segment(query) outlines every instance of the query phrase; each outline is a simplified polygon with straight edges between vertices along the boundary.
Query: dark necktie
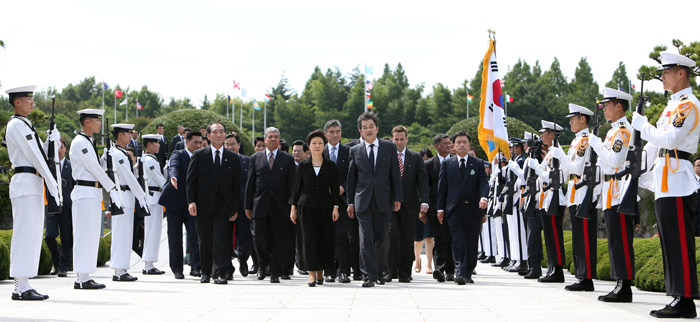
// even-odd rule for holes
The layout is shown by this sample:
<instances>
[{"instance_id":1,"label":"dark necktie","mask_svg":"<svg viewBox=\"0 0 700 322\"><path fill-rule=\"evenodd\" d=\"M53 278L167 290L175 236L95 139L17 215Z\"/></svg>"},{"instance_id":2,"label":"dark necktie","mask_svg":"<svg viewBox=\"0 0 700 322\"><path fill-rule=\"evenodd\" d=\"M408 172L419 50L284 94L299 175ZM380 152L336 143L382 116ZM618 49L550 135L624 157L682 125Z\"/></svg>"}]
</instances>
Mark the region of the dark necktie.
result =
<instances>
[{"instance_id":1,"label":"dark necktie","mask_svg":"<svg viewBox=\"0 0 700 322\"><path fill-rule=\"evenodd\" d=\"M465 177L466 167L465 162L465 158L461 158L460 161L460 172L463 179Z\"/></svg>"},{"instance_id":2,"label":"dark necktie","mask_svg":"<svg viewBox=\"0 0 700 322\"><path fill-rule=\"evenodd\" d=\"M272 152L270 152L268 163L269 163L269 168L271 169L273 168L274 160L274 153Z\"/></svg>"},{"instance_id":3,"label":"dark necktie","mask_svg":"<svg viewBox=\"0 0 700 322\"><path fill-rule=\"evenodd\" d=\"M220 157L220 151L218 150L216 150L215 155L215 166L218 170L219 169L221 164Z\"/></svg>"},{"instance_id":4,"label":"dark necktie","mask_svg":"<svg viewBox=\"0 0 700 322\"><path fill-rule=\"evenodd\" d=\"M332 147L331 152L331 156L330 154L331 161L337 164L337 160L336 151L337 147Z\"/></svg>"},{"instance_id":5,"label":"dark necktie","mask_svg":"<svg viewBox=\"0 0 700 322\"><path fill-rule=\"evenodd\" d=\"M374 172L375 166L375 156L373 148L374 148L374 144L370 144L369 147L370 148L369 157L370 165L373 172Z\"/></svg>"}]
</instances>

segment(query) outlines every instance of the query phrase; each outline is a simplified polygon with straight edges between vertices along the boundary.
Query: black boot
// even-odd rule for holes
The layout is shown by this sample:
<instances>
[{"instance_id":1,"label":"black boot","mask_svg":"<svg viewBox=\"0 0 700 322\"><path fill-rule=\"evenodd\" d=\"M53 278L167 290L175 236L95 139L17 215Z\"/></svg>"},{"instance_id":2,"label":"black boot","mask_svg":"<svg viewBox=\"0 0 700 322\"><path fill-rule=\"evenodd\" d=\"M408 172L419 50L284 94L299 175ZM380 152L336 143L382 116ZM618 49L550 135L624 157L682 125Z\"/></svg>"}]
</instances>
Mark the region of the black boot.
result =
<instances>
[{"instance_id":1,"label":"black boot","mask_svg":"<svg viewBox=\"0 0 700 322\"><path fill-rule=\"evenodd\" d=\"M478 258L477 256L477 260L481 261L482 260L486 258L487 257L484 252L480 252Z\"/></svg>"},{"instance_id":2,"label":"black boot","mask_svg":"<svg viewBox=\"0 0 700 322\"><path fill-rule=\"evenodd\" d=\"M615 287L611 292L606 295L598 297L598 300L606 302L618 302L627 303L632 302L631 281L627 280L617 280L617 283Z\"/></svg>"},{"instance_id":3,"label":"black boot","mask_svg":"<svg viewBox=\"0 0 700 322\"><path fill-rule=\"evenodd\" d=\"M695 305L692 298L674 297L674 300L664 308L659 310L654 310L650 312L650 315L659 318L695 318L697 315Z\"/></svg>"},{"instance_id":4,"label":"black boot","mask_svg":"<svg viewBox=\"0 0 700 322\"><path fill-rule=\"evenodd\" d=\"M551 273L546 276L542 278L538 279L538 282L545 283L562 283L565 281L563 273L563 270L562 266L554 266L554 267L551 271Z\"/></svg>"},{"instance_id":5,"label":"black boot","mask_svg":"<svg viewBox=\"0 0 700 322\"><path fill-rule=\"evenodd\" d=\"M592 279L582 279L577 282L573 284L565 286L565 290L572 291L594 291L594 285Z\"/></svg>"},{"instance_id":6,"label":"black boot","mask_svg":"<svg viewBox=\"0 0 700 322\"><path fill-rule=\"evenodd\" d=\"M499 261L495 263L494 263L490 266L497 267L506 267L509 265L510 261L509 259L504 257Z\"/></svg>"},{"instance_id":7,"label":"black boot","mask_svg":"<svg viewBox=\"0 0 700 322\"><path fill-rule=\"evenodd\" d=\"M487 257L482 260L479 261L482 263L495 263L495 257L493 256L489 256Z\"/></svg>"}]
</instances>

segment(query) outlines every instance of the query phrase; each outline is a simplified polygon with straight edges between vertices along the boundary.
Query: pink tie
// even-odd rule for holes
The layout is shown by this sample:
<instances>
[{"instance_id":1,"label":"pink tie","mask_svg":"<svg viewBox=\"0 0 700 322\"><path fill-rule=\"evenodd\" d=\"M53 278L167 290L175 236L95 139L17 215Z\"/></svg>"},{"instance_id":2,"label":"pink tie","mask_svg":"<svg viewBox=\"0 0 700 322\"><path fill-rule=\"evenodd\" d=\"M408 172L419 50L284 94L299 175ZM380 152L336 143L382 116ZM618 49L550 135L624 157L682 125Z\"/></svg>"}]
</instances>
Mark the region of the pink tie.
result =
<instances>
[{"instance_id":1,"label":"pink tie","mask_svg":"<svg viewBox=\"0 0 700 322\"><path fill-rule=\"evenodd\" d=\"M401 176L403 176L404 172L404 163L402 159L403 154L402 153L398 153L398 159L399 163L400 171Z\"/></svg>"}]
</instances>

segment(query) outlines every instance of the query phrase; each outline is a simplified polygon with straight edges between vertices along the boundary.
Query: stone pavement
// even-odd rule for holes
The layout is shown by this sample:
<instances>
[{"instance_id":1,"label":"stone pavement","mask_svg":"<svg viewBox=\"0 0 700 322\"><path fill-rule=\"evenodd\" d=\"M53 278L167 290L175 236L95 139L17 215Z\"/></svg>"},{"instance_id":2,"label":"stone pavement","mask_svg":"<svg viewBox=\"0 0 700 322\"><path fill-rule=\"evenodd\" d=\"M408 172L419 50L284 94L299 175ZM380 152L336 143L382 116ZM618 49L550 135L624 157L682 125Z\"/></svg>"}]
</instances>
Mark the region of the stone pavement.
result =
<instances>
[{"instance_id":1,"label":"stone pavement","mask_svg":"<svg viewBox=\"0 0 700 322\"><path fill-rule=\"evenodd\" d=\"M0 281L0 321L23 321L40 320L63 321L326 321L601 321L624 321L652 319L648 314L650 310L660 308L671 300L662 293L643 292L633 288L634 302L630 304L608 304L597 301L597 296L607 293L615 286L612 282L596 281L596 292L575 293L564 290L565 284L543 284L479 263L474 284L459 286L450 282L438 283L423 271L414 275L414 280L409 284L394 282L372 288L362 288L360 281L347 284L329 283L313 288L307 287L307 276L295 275L280 284L270 284L268 280L257 281L255 276L241 277L238 270L228 285L200 284L198 279L187 275L184 280L175 280L168 266L167 240L164 233L158 268L168 271L164 276L141 275L143 264L138 256L133 253L131 274L140 278L137 282L111 282L112 269L100 267L94 276L96 281L107 285L104 290L73 290L75 274L69 271L69 277L42 276L32 279L31 283L39 292L50 295L50 299L42 302L12 301L10 297L13 287L12 280ZM567 284L575 281L573 276L566 273Z\"/></svg>"}]
</instances>

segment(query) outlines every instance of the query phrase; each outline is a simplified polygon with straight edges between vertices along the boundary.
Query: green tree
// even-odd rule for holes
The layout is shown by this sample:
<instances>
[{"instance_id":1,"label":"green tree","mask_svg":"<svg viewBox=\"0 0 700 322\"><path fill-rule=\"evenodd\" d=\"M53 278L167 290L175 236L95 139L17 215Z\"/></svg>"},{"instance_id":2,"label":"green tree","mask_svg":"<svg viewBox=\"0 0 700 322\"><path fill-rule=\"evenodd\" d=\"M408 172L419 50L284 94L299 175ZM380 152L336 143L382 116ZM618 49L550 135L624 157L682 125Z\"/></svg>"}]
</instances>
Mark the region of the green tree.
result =
<instances>
[{"instance_id":1,"label":"green tree","mask_svg":"<svg viewBox=\"0 0 700 322\"><path fill-rule=\"evenodd\" d=\"M623 62L619 62L618 68L613 72L612 79L604 85L607 87L615 89L621 89L626 92L631 92L631 83L626 71L625 65Z\"/></svg>"}]
</instances>

